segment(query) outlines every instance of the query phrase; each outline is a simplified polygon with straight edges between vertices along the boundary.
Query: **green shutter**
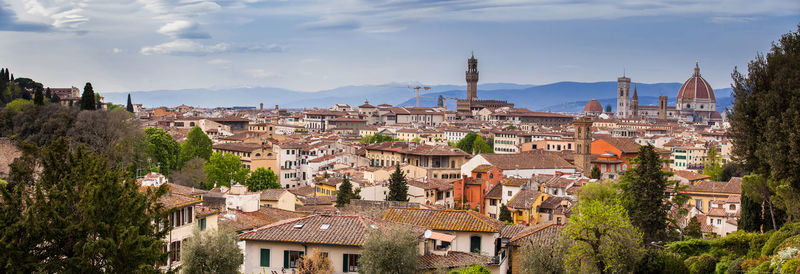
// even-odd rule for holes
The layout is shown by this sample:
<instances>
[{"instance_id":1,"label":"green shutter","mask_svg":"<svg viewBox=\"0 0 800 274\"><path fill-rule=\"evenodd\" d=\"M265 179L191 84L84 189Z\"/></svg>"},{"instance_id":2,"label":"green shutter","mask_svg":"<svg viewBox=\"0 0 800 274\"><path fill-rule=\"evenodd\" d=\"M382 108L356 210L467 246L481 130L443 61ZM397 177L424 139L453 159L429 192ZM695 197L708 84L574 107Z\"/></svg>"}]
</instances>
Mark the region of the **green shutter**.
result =
<instances>
[{"instance_id":1,"label":"green shutter","mask_svg":"<svg viewBox=\"0 0 800 274\"><path fill-rule=\"evenodd\" d=\"M270 265L270 250L268 249L261 249L260 252L260 260L261 258L260 265L262 267L269 267Z\"/></svg>"},{"instance_id":2,"label":"green shutter","mask_svg":"<svg viewBox=\"0 0 800 274\"><path fill-rule=\"evenodd\" d=\"M343 261L342 265L343 267L342 272L348 272L349 267L348 264L349 261L348 254L343 254Z\"/></svg>"},{"instance_id":3,"label":"green shutter","mask_svg":"<svg viewBox=\"0 0 800 274\"><path fill-rule=\"evenodd\" d=\"M290 268L289 267L289 252L290 251L286 250L284 252L284 264L283 268L286 269Z\"/></svg>"}]
</instances>

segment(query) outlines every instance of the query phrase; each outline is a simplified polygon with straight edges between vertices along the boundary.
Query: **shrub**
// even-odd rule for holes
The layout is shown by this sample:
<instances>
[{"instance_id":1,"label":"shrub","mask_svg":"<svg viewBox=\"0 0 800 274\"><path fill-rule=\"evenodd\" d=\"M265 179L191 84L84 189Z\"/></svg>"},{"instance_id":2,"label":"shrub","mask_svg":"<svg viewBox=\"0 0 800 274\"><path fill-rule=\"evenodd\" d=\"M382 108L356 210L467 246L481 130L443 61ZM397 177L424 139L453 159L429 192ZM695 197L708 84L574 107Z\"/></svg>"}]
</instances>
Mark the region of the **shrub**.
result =
<instances>
[{"instance_id":1,"label":"shrub","mask_svg":"<svg viewBox=\"0 0 800 274\"><path fill-rule=\"evenodd\" d=\"M744 260L743 261L740 265L740 268L745 271L752 269L758 266L764 262L765 260L766 262L766 257L760 257L758 258L748 258Z\"/></svg>"},{"instance_id":2,"label":"shrub","mask_svg":"<svg viewBox=\"0 0 800 274\"><path fill-rule=\"evenodd\" d=\"M474 265L474 266L455 269L449 272L449 274L491 274L491 272L489 269L482 265Z\"/></svg>"},{"instance_id":3,"label":"shrub","mask_svg":"<svg viewBox=\"0 0 800 274\"><path fill-rule=\"evenodd\" d=\"M691 274L697 274L714 273L718 260L713 256L709 254L703 254L703 255L691 257L684 262L689 268Z\"/></svg>"},{"instance_id":4,"label":"shrub","mask_svg":"<svg viewBox=\"0 0 800 274\"><path fill-rule=\"evenodd\" d=\"M677 254L662 250L647 250L643 255L637 264L634 273L671 273L680 274L689 273L689 269L687 267Z\"/></svg>"},{"instance_id":5,"label":"shrub","mask_svg":"<svg viewBox=\"0 0 800 274\"><path fill-rule=\"evenodd\" d=\"M788 260L792 258L800 252L797 248L791 247L786 248L779 251L772 257L770 261L770 265L772 269L780 269Z\"/></svg>"},{"instance_id":6,"label":"shrub","mask_svg":"<svg viewBox=\"0 0 800 274\"><path fill-rule=\"evenodd\" d=\"M770 273L772 272L770 266L770 261L765 261L753 268L749 269L747 273Z\"/></svg>"},{"instance_id":7,"label":"shrub","mask_svg":"<svg viewBox=\"0 0 800 274\"><path fill-rule=\"evenodd\" d=\"M787 239L793 236L800 234L800 222L796 223L790 223L786 224L777 231L772 234L761 249L761 255L766 256L772 255L778 246L784 242Z\"/></svg>"},{"instance_id":8,"label":"shrub","mask_svg":"<svg viewBox=\"0 0 800 274\"><path fill-rule=\"evenodd\" d=\"M800 266L800 261L797 261L799 260L793 258L789 260L783 265L781 269L781 273L789 274L790 273L796 273L798 266Z\"/></svg>"},{"instance_id":9,"label":"shrub","mask_svg":"<svg viewBox=\"0 0 800 274\"><path fill-rule=\"evenodd\" d=\"M743 273L744 271L741 266L742 262L746 259L744 257L740 257L728 263L727 268L725 273L732 274L734 274ZM716 272L719 273L721 272Z\"/></svg>"}]
</instances>

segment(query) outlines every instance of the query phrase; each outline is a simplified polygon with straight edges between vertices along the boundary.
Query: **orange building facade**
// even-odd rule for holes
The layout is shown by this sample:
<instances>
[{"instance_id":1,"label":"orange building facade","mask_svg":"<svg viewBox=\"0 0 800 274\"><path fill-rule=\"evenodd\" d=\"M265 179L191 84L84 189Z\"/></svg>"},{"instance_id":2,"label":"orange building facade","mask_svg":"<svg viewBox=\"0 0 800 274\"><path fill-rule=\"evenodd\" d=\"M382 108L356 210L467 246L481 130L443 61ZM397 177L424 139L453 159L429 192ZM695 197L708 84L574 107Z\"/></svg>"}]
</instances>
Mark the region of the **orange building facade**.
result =
<instances>
[{"instance_id":1,"label":"orange building facade","mask_svg":"<svg viewBox=\"0 0 800 274\"><path fill-rule=\"evenodd\" d=\"M489 165L479 165L473 169L470 176L464 177L454 182L454 203L464 208L468 207L471 209L478 208L480 213L486 214L486 210L484 202L489 191L496 185L500 183L503 179L502 170L496 167Z\"/></svg>"}]
</instances>

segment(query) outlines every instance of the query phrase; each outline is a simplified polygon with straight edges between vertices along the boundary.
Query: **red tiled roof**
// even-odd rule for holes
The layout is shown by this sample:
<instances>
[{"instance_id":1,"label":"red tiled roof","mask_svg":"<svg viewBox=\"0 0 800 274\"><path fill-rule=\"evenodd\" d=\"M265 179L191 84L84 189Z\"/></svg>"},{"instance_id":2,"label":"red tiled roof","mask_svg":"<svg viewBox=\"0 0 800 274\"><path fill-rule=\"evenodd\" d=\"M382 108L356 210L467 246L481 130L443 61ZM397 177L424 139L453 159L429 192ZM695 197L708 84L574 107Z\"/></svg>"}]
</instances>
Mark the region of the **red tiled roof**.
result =
<instances>
[{"instance_id":1,"label":"red tiled roof","mask_svg":"<svg viewBox=\"0 0 800 274\"><path fill-rule=\"evenodd\" d=\"M390 208L383 217L383 220L414 225L427 228L432 230L455 231L490 232L498 232L505 224L495 219L484 216L479 213L469 210L446 210L430 209L408 208Z\"/></svg>"},{"instance_id":2,"label":"red tiled roof","mask_svg":"<svg viewBox=\"0 0 800 274\"><path fill-rule=\"evenodd\" d=\"M559 156L555 153L539 150L528 151L515 154L481 154L480 156L487 160L490 164L503 170L528 169L561 169L574 168L574 166Z\"/></svg>"},{"instance_id":3,"label":"red tiled roof","mask_svg":"<svg viewBox=\"0 0 800 274\"><path fill-rule=\"evenodd\" d=\"M511 239L511 244L515 246L521 246L525 244L533 244L543 246L550 246L560 239L561 232L565 225L552 224L534 227L524 230Z\"/></svg>"},{"instance_id":4,"label":"red tiled roof","mask_svg":"<svg viewBox=\"0 0 800 274\"><path fill-rule=\"evenodd\" d=\"M358 216L318 215L309 216L267 226L254 231L242 234L238 237L243 240L302 243L307 244L322 244L352 246L361 246L364 242L369 231L384 228L380 223L364 217Z\"/></svg>"}]
</instances>

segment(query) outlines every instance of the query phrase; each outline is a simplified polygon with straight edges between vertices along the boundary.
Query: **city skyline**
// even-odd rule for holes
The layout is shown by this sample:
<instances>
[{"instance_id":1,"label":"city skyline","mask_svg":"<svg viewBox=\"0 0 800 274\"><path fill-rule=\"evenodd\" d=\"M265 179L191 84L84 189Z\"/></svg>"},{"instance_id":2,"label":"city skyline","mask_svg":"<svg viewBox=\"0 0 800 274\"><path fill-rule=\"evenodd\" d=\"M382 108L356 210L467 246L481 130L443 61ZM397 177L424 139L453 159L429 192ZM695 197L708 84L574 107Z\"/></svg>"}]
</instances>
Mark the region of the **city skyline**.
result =
<instances>
[{"instance_id":1,"label":"city skyline","mask_svg":"<svg viewBox=\"0 0 800 274\"><path fill-rule=\"evenodd\" d=\"M556 1L544 4L521 1L410 1L367 3L356 1L344 3L238 0L216 1L168 1L146 0L98 4L85 1L2 1L0 8L0 46L7 50L0 53L0 63L21 76L47 80L46 85L56 87L82 84L89 81L101 92L195 88L272 87L306 91L316 91L351 85L365 85L414 81L430 85L449 84L463 85L464 61L473 50L481 63L481 83L545 84L562 81L594 82L613 81L624 73L638 83L681 82L691 75L695 60L699 60L705 78L716 88L728 88L733 67L742 68L780 35L796 27L800 4L789 1L770 1L756 4L745 1L688 3L678 1L601 3Z\"/></svg>"}]
</instances>

